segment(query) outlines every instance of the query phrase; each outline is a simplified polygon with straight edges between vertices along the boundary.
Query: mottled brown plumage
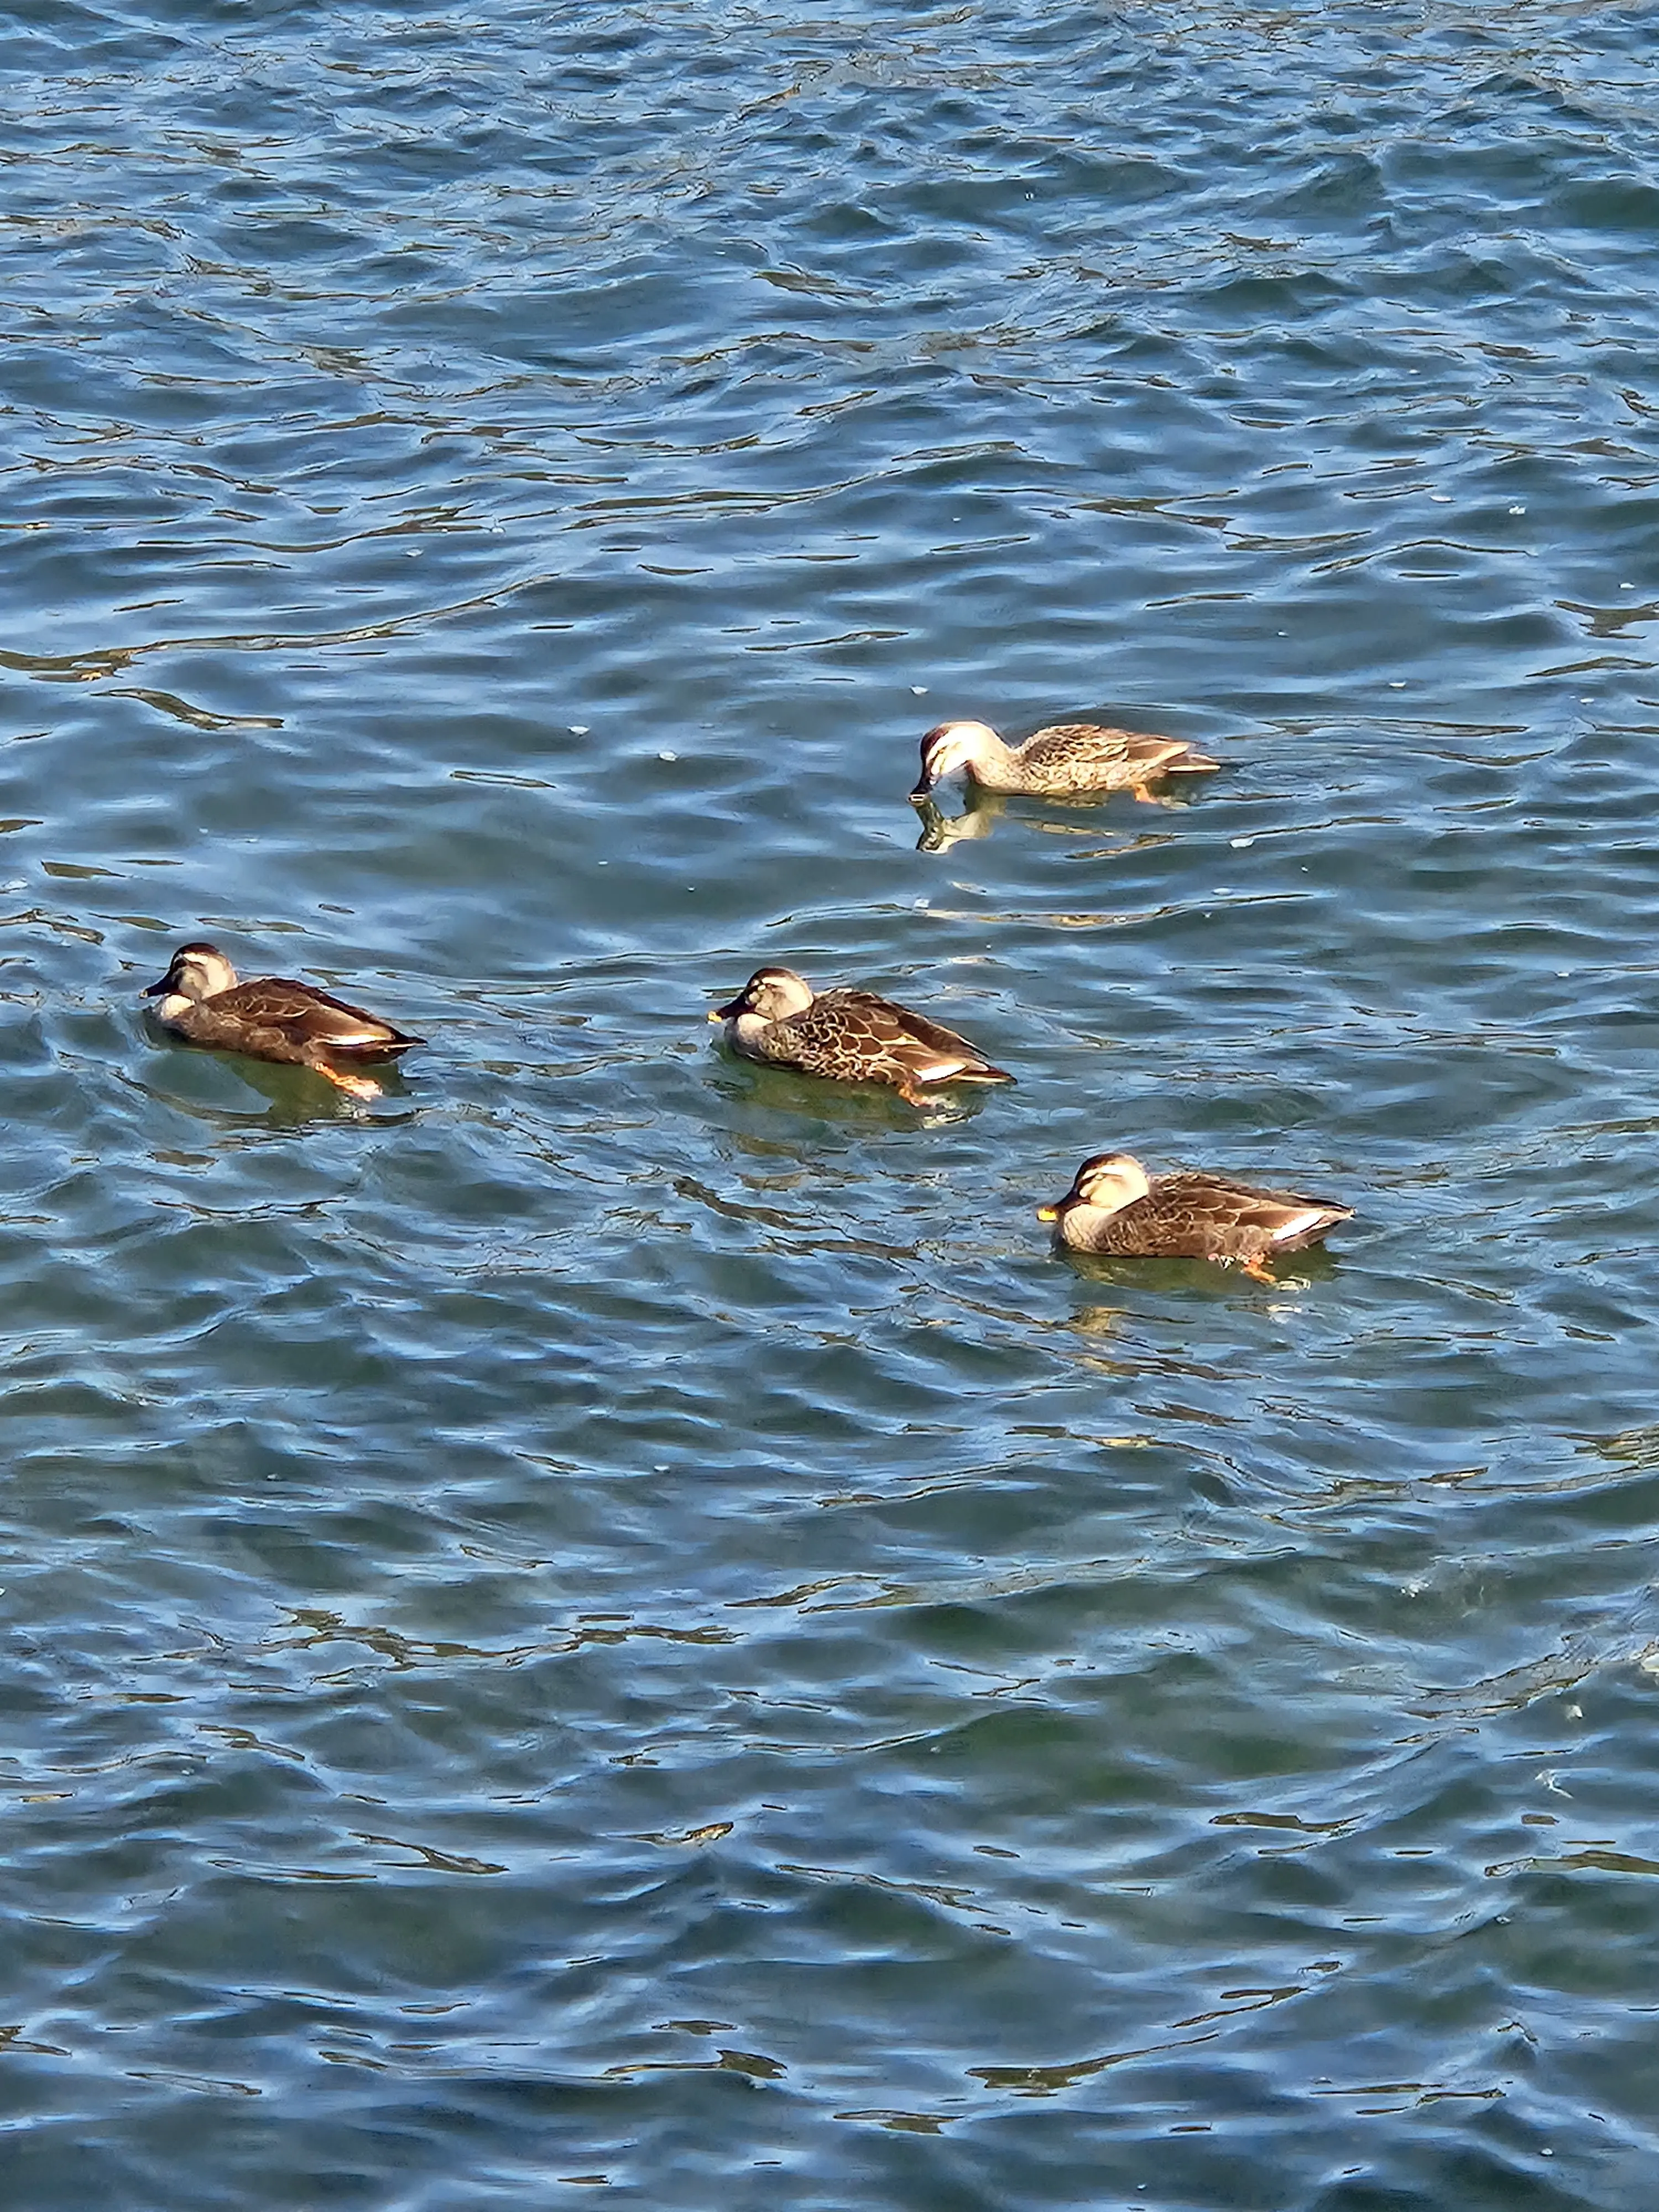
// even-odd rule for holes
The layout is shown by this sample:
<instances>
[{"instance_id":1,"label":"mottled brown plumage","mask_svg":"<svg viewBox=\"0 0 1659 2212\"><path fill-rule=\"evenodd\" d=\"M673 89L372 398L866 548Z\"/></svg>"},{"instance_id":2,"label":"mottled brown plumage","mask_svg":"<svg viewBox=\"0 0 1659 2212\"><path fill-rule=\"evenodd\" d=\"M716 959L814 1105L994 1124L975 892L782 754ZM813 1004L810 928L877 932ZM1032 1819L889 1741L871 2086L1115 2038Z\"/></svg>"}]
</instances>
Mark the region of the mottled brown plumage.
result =
<instances>
[{"instance_id":1,"label":"mottled brown plumage","mask_svg":"<svg viewBox=\"0 0 1659 2212\"><path fill-rule=\"evenodd\" d=\"M1139 1162L1127 1154L1099 1154L1082 1163L1066 1196L1038 1211L1040 1218L1055 1223L1059 1240L1077 1251L1127 1256L1192 1257L1240 1264L1260 1279L1267 1279L1267 1260L1322 1240L1331 1228L1352 1216L1350 1207L1279 1189L1251 1187L1201 1170L1150 1177Z\"/></svg>"},{"instance_id":2,"label":"mottled brown plumage","mask_svg":"<svg viewBox=\"0 0 1659 2212\"><path fill-rule=\"evenodd\" d=\"M709 1020L723 1022L731 1048L747 1057L843 1082L870 1082L890 1085L913 1106L925 1106L927 1089L956 1082L1012 1083L1015 1078L989 1063L968 1041L955 1032L871 993L839 988L818 995L793 970L769 966L755 972L737 998L710 1014Z\"/></svg>"},{"instance_id":3,"label":"mottled brown plumage","mask_svg":"<svg viewBox=\"0 0 1659 2212\"><path fill-rule=\"evenodd\" d=\"M301 981L269 976L239 982L233 966L216 945L201 940L179 947L164 977L147 988L144 995L161 999L156 1017L171 1033L191 1043L281 1063L307 1066L354 1097L376 1097L380 1086L366 1077L348 1073L333 1064L337 1059L357 1064L390 1060L425 1041L398 1030L386 1021Z\"/></svg>"},{"instance_id":4,"label":"mottled brown plumage","mask_svg":"<svg viewBox=\"0 0 1659 2212\"><path fill-rule=\"evenodd\" d=\"M1009 747L988 725L976 720L960 720L936 726L921 740L921 774L910 799L922 802L939 781L959 771L989 791L1061 798L1132 788L1139 799L1150 799L1149 783L1166 775L1215 771L1220 764L1182 740L1086 722L1057 724L1041 728L1018 746Z\"/></svg>"}]
</instances>

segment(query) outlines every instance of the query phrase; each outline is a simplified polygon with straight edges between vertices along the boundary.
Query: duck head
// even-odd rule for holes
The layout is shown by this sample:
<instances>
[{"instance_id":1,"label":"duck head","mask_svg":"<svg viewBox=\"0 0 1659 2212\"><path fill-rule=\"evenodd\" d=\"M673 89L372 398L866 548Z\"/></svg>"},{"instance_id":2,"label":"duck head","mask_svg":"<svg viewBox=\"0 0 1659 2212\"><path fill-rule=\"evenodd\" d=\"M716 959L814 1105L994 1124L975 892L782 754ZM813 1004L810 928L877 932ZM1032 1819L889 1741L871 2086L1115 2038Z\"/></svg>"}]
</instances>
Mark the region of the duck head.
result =
<instances>
[{"instance_id":1,"label":"duck head","mask_svg":"<svg viewBox=\"0 0 1659 2212\"><path fill-rule=\"evenodd\" d=\"M1059 1200L1038 1208L1038 1219L1061 1223L1068 1212L1079 1206L1111 1216L1148 1194L1152 1184L1143 1164L1131 1155L1119 1152L1093 1155L1078 1168L1069 1191Z\"/></svg>"},{"instance_id":2,"label":"duck head","mask_svg":"<svg viewBox=\"0 0 1659 2212\"><path fill-rule=\"evenodd\" d=\"M206 941L196 941L178 947L164 977L145 988L142 995L195 1003L234 988L238 977L231 963L215 945Z\"/></svg>"},{"instance_id":3,"label":"duck head","mask_svg":"<svg viewBox=\"0 0 1659 2212\"><path fill-rule=\"evenodd\" d=\"M780 967L765 967L755 971L736 999L710 1012L708 1021L738 1022L748 1018L769 1024L804 1011L813 1003L814 994L805 980L794 972Z\"/></svg>"},{"instance_id":4,"label":"duck head","mask_svg":"<svg viewBox=\"0 0 1659 2212\"><path fill-rule=\"evenodd\" d=\"M968 720L943 723L928 731L921 742L921 777L909 795L914 803L926 800L935 785L960 770L968 769L1001 743L995 732L984 722Z\"/></svg>"}]
</instances>

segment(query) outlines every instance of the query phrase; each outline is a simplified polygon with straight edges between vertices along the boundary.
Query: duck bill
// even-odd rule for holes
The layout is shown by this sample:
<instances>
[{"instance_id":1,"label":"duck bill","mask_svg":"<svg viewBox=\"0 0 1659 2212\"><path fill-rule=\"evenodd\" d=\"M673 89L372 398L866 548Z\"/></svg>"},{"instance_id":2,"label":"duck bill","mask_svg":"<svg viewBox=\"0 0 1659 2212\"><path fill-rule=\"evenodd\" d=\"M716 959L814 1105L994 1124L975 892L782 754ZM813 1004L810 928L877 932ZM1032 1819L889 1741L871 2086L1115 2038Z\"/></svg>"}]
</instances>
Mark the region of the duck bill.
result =
<instances>
[{"instance_id":1,"label":"duck bill","mask_svg":"<svg viewBox=\"0 0 1659 2212\"><path fill-rule=\"evenodd\" d=\"M1066 1208L1066 1200L1061 1200L1037 1207L1036 1217L1040 1221L1053 1223L1060 1220Z\"/></svg>"},{"instance_id":2,"label":"duck bill","mask_svg":"<svg viewBox=\"0 0 1659 2212\"><path fill-rule=\"evenodd\" d=\"M158 996L167 994L172 988L171 975L167 975L142 988L141 996Z\"/></svg>"},{"instance_id":3,"label":"duck bill","mask_svg":"<svg viewBox=\"0 0 1659 2212\"><path fill-rule=\"evenodd\" d=\"M920 805L925 803L931 798L934 785L933 779L924 776L908 793L908 799L912 804Z\"/></svg>"},{"instance_id":4,"label":"duck bill","mask_svg":"<svg viewBox=\"0 0 1659 2212\"><path fill-rule=\"evenodd\" d=\"M725 1006L718 1007L709 1012L707 1017L708 1023L714 1024L737 1018L744 1011L744 1000L740 997Z\"/></svg>"}]
</instances>

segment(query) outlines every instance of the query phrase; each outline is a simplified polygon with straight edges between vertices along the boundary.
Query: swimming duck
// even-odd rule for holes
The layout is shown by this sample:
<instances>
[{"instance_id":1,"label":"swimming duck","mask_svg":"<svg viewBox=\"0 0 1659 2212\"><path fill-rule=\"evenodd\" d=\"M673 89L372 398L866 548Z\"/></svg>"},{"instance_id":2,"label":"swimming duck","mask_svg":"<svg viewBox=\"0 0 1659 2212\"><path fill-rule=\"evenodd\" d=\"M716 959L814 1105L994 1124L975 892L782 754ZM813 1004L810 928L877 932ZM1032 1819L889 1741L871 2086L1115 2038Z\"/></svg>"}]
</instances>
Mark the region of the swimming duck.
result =
<instances>
[{"instance_id":1,"label":"swimming duck","mask_svg":"<svg viewBox=\"0 0 1659 2212\"><path fill-rule=\"evenodd\" d=\"M926 1106L925 1089L958 1082L1012 1083L1015 1078L991 1064L962 1036L867 991L841 988L817 995L798 973L770 965L756 970L736 999L711 1012L708 1019L724 1023L727 1044L743 1056L842 1081L877 1083L891 1086L911 1106Z\"/></svg>"},{"instance_id":2,"label":"swimming duck","mask_svg":"<svg viewBox=\"0 0 1659 2212\"><path fill-rule=\"evenodd\" d=\"M1264 1263L1268 1258L1315 1243L1353 1212L1350 1207L1280 1190L1252 1187L1200 1170L1151 1176L1139 1161L1125 1153L1101 1153L1082 1163L1066 1196L1038 1209L1038 1218L1056 1224L1059 1240L1079 1252L1135 1256L1191 1257L1238 1263L1257 1280L1273 1281Z\"/></svg>"},{"instance_id":3,"label":"swimming duck","mask_svg":"<svg viewBox=\"0 0 1659 2212\"><path fill-rule=\"evenodd\" d=\"M1150 782L1165 775L1215 771L1220 764L1182 740L1130 732L1088 721L1043 726L1012 749L987 723L970 720L939 724L921 739L921 774L909 798L924 802L937 783L960 770L988 791L1061 798L1132 788L1137 799L1151 801Z\"/></svg>"},{"instance_id":4,"label":"swimming duck","mask_svg":"<svg viewBox=\"0 0 1659 2212\"><path fill-rule=\"evenodd\" d=\"M367 1077L350 1073L331 1064L336 1058L360 1063L392 1059L425 1040L399 1031L391 1024L302 981L264 976L240 982L231 962L210 942L196 941L177 949L164 977L145 988L143 995L161 999L156 1018L172 1034L193 1043L276 1062L306 1066L354 1097L378 1097L380 1086Z\"/></svg>"}]
</instances>

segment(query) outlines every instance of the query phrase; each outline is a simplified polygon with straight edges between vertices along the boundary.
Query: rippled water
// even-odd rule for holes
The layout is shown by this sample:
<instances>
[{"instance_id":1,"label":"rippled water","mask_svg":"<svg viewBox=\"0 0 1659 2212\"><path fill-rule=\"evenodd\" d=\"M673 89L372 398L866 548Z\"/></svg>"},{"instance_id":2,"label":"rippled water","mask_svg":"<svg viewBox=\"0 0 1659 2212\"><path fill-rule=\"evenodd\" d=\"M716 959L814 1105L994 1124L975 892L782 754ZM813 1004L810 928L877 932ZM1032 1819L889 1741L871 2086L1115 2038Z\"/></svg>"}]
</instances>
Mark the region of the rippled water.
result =
<instances>
[{"instance_id":1,"label":"rippled water","mask_svg":"<svg viewBox=\"0 0 1659 2212\"><path fill-rule=\"evenodd\" d=\"M420 2209L615 2200L655 2207L1176 2208L1364 2212L1645 2207L1653 2186L1655 1201L1659 367L1653 13L1636 7L928 8L41 4L4 40L3 689L4 1417L5 2152L11 2205ZM1332 1192L1358 1218L1271 1289L1222 1270L1056 1259L1032 1211L1106 1144ZM702 1015L763 959L894 990L971 1034L1021 1085L927 1113L723 1059ZM1184 805L992 806L924 829L905 801L922 728L963 712L1015 729L1093 709L1200 740L1225 763ZM367 1110L306 1075L172 1046L137 1011L173 943L210 933L246 969L306 973L432 1039Z\"/></svg>"}]
</instances>

